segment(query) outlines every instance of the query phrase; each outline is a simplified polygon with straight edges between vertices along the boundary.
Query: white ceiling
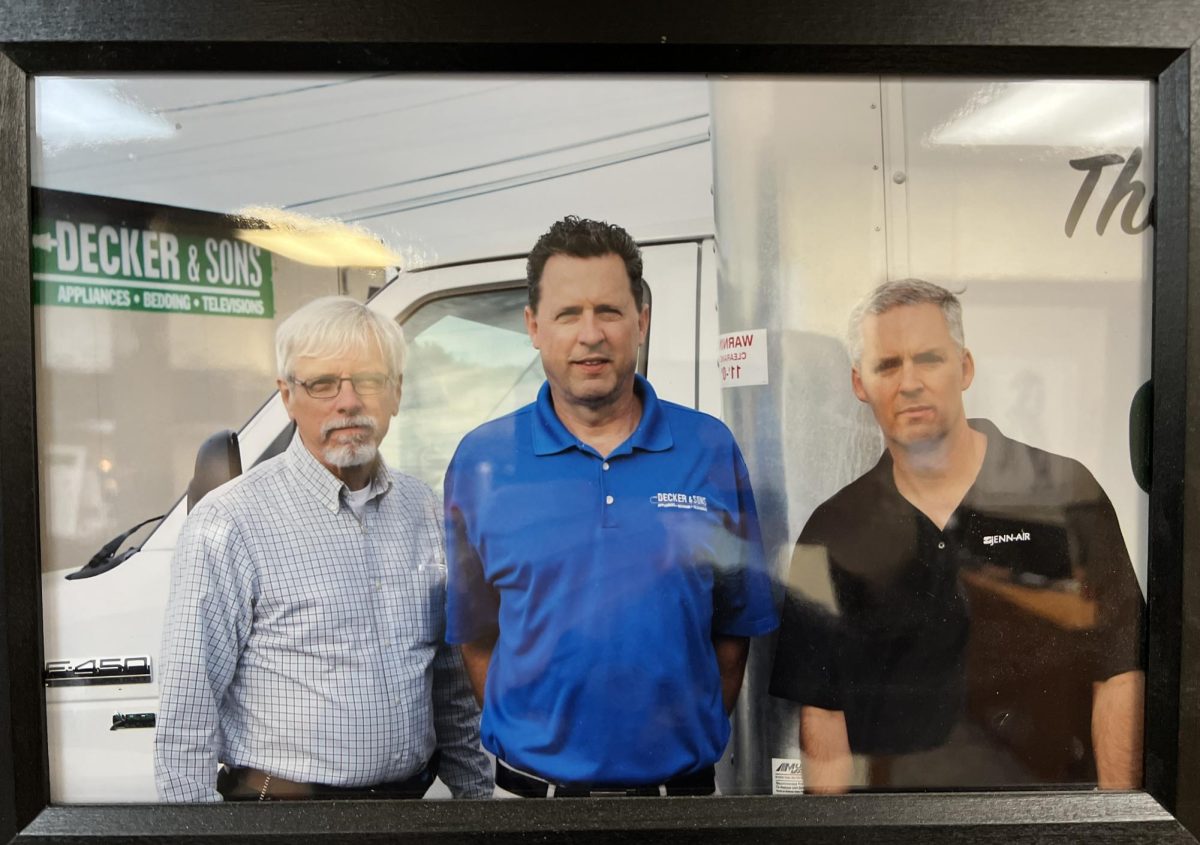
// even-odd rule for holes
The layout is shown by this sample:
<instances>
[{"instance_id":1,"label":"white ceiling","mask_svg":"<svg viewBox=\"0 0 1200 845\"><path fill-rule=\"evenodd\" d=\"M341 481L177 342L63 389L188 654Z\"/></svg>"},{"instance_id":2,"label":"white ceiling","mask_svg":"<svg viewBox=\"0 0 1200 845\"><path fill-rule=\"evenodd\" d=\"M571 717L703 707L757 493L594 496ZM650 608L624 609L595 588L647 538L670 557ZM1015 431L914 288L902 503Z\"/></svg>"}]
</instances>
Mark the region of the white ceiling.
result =
<instances>
[{"instance_id":1,"label":"white ceiling","mask_svg":"<svg viewBox=\"0 0 1200 845\"><path fill-rule=\"evenodd\" d=\"M524 251L549 224L568 212L618 222L640 239L713 231L707 82L702 78L423 76L382 74L363 76L207 76L39 77L34 83L33 183L39 186L221 212L266 205L362 224L378 235L413 266Z\"/></svg>"},{"instance_id":2,"label":"white ceiling","mask_svg":"<svg viewBox=\"0 0 1200 845\"><path fill-rule=\"evenodd\" d=\"M353 76L138 75L111 78L35 77L33 180L39 186L222 212L268 206L362 225L402 257L407 267L525 252L550 223L568 213L619 222L640 239L713 232L709 87L705 78L374 74ZM1145 144L1151 88L1144 82L958 80L910 80L903 113L891 116L898 126L925 127L909 148L938 152L947 162L966 151L977 169L1001 171L1016 158L1069 157ZM837 84L812 78L797 79L807 85Z\"/></svg>"}]
</instances>

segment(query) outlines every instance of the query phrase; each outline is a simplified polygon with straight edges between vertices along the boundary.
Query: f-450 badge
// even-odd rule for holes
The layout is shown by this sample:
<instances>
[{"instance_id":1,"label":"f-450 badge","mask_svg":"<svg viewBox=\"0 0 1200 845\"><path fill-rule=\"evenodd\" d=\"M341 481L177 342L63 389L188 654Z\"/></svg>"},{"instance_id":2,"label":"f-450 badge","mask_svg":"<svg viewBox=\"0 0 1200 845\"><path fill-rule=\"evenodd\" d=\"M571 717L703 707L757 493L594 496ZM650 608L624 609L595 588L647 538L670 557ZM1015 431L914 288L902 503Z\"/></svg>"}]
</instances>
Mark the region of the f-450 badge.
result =
<instances>
[{"instance_id":1,"label":"f-450 badge","mask_svg":"<svg viewBox=\"0 0 1200 845\"><path fill-rule=\"evenodd\" d=\"M43 674L44 684L49 687L66 686L127 684L148 683L152 680L150 658L146 656L90 658L77 660L65 659L46 662Z\"/></svg>"}]
</instances>

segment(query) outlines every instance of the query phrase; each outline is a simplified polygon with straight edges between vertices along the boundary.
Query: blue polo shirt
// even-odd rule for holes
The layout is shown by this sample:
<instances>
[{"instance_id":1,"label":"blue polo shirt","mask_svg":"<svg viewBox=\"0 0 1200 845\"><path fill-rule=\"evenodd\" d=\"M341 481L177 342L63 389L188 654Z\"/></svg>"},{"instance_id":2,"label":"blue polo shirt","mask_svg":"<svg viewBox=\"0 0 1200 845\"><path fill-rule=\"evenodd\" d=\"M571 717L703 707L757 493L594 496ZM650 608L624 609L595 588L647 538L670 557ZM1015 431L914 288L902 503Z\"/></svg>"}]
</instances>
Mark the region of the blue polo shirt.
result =
<instances>
[{"instance_id":1,"label":"blue polo shirt","mask_svg":"<svg viewBox=\"0 0 1200 845\"><path fill-rule=\"evenodd\" d=\"M476 429L463 439L448 469L445 485L448 564L447 641L460 644L499 632L487 680L481 728L483 745L510 765L557 783L651 784L702 769L719 760L729 736L712 636L761 636L777 626L748 471L731 433L718 419L659 399L644 378L635 383L644 408L637 429L606 459L572 435L556 416L548 385L544 384L535 403Z\"/></svg>"}]
</instances>

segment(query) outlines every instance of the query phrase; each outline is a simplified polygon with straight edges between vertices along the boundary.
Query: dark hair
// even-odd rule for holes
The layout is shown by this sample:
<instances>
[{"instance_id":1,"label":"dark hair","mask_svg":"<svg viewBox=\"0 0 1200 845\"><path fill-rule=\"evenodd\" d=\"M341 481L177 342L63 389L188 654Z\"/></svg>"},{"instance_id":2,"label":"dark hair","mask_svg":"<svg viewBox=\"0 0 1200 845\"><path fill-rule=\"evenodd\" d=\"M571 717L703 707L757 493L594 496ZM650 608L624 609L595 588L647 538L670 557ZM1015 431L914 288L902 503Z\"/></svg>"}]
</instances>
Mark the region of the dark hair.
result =
<instances>
[{"instance_id":1,"label":"dark hair","mask_svg":"<svg viewBox=\"0 0 1200 845\"><path fill-rule=\"evenodd\" d=\"M540 282L546 262L555 254L581 258L598 257L614 254L623 260L638 312L643 308L644 293L643 264L639 248L627 231L616 225L570 215L555 223L540 237L530 253L527 262L528 299L530 308L536 312L540 296Z\"/></svg>"}]
</instances>

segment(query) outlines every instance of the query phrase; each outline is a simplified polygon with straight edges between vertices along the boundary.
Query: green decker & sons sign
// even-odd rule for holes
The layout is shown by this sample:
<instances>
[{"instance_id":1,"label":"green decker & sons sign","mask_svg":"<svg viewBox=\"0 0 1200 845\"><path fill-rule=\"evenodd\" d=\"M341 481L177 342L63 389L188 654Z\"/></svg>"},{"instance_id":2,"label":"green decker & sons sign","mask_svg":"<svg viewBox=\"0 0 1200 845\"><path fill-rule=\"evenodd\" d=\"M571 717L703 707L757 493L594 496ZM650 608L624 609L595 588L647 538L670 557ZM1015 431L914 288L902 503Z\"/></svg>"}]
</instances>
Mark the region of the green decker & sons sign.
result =
<instances>
[{"instance_id":1,"label":"green decker & sons sign","mask_svg":"<svg viewBox=\"0 0 1200 845\"><path fill-rule=\"evenodd\" d=\"M34 221L32 241L32 261L35 303L42 305L265 318L274 317L271 254L257 246L230 237L194 235L125 226L45 218Z\"/></svg>"}]
</instances>

